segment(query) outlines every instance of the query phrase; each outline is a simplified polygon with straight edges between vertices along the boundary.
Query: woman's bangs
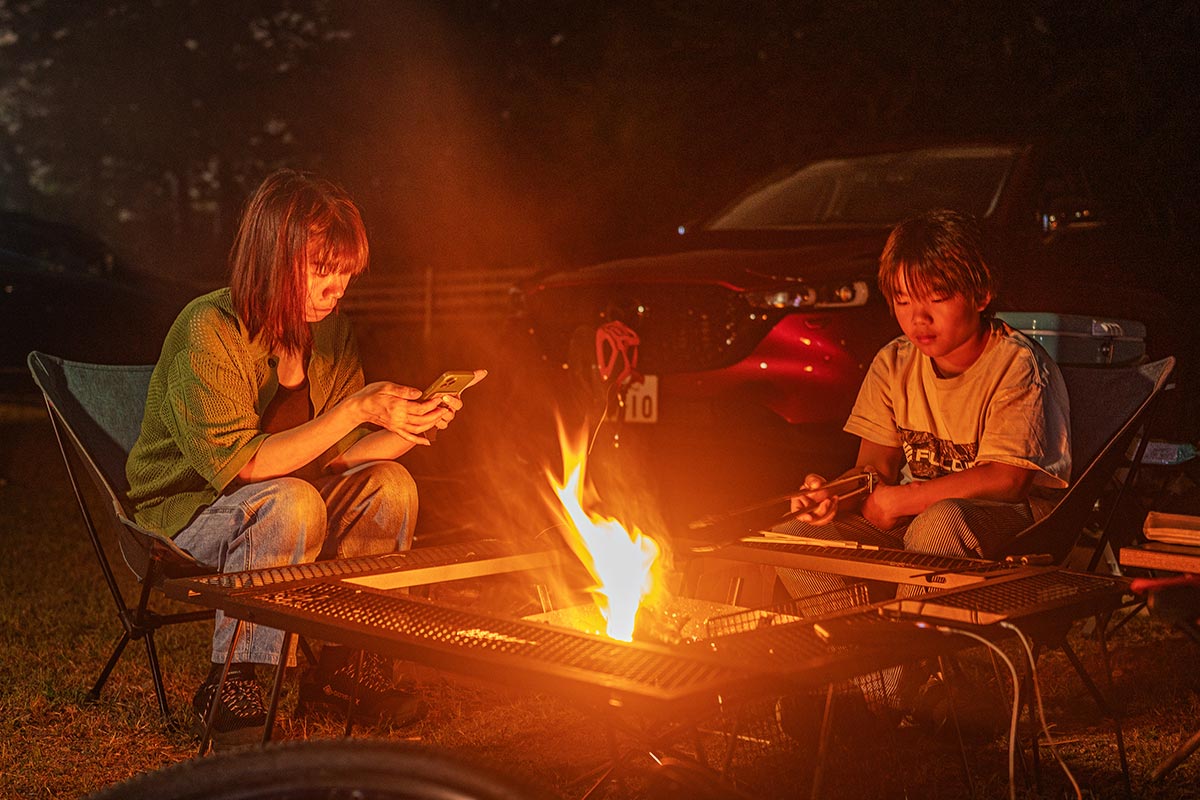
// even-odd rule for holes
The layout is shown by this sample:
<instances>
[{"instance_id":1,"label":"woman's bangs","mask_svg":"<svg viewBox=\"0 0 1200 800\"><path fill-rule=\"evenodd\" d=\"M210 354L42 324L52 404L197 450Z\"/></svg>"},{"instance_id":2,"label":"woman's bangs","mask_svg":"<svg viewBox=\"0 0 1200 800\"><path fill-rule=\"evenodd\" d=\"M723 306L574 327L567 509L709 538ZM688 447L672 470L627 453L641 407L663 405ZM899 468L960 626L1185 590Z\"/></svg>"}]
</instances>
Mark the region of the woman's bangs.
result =
<instances>
[{"instance_id":1,"label":"woman's bangs","mask_svg":"<svg viewBox=\"0 0 1200 800\"><path fill-rule=\"evenodd\" d=\"M337 273L341 274L358 275L366 269L368 261L368 251L366 239L352 226L335 224L326 231L317 235L319 244L314 254L316 264L322 274Z\"/></svg>"}]
</instances>

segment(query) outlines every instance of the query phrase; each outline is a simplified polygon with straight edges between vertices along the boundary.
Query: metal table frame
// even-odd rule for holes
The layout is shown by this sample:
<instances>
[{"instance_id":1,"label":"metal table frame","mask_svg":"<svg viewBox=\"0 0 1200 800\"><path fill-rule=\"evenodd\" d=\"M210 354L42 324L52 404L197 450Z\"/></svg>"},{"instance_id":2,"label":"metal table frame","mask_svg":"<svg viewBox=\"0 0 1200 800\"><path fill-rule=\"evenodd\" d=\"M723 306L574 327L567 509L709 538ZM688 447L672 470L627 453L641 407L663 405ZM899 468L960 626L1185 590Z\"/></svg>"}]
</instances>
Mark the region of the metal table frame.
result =
<instances>
[{"instance_id":1,"label":"metal table frame","mask_svg":"<svg viewBox=\"0 0 1200 800\"><path fill-rule=\"evenodd\" d=\"M300 634L483 679L565 696L605 716L633 714L670 723L672 737L731 703L827 685L924 656L942 655L971 645L959 637L891 636L879 647L863 641L832 647L814 632L812 619L786 621L697 643L676 645L618 642L602 637L494 614L451 608L405 593L410 587L489 575L560 570L574 558L563 548L520 551L492 540L411 550L387 555L166 581L163 591L177 599L222 610L238 622L220 680L225 681L243 621L279 628L286 633L272 684L264 742L269 741L278 706L286 659L295 635ZM923 597L954 596L1054 570L983 570L983 577L945 581L952 587ZM1096 606L1112 604L1120 593L1115 587L1110 595L1100 592L1074 604L1070 597L1058 598L1049 611L1068 622L1096 613ZM968 620L954 623L997 639L1009 635L996 626L976 625ZM1094 684L1083 671L1081 676L1103 710L1110 710ZM200 747L202 755L209 747L214 702ZM874 620L895 600L864 608ZM589 792L593 792L616 765L617 757ZM1117 720L1118 742L1126 775L1123 741ZM1027 621L1036 628L1040 616L1031 612ZM828 722L822 721L822 753ZM903 617L908 622L920 618L907 612ZM916 626L895 626L916 633ZM1082 666L1067 652L1078 672Z\"/></svg>"}]
</instances>

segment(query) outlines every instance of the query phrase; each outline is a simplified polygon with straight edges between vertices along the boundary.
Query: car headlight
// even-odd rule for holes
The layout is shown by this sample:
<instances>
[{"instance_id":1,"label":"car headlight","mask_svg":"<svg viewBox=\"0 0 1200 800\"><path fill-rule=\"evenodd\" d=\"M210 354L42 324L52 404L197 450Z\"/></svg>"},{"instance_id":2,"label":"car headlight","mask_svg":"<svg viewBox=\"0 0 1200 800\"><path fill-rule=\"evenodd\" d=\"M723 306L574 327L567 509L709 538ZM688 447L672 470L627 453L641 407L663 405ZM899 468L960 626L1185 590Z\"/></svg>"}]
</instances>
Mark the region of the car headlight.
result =
<instances>
[{"instance_id":1,"label":"car headlight","mask_svg":"<svg viewBox=\"0 0 1200 800\"><path fill-rule=\"evenodd\" d=\"M748 291L742 294L748 304L757 308L785 310L811 308L844 308L861 306L865 304L869 296L869 288L865 281L858 280L816 287L798 283L793 285L765 290Z\"/></svg>"}]
</instances>

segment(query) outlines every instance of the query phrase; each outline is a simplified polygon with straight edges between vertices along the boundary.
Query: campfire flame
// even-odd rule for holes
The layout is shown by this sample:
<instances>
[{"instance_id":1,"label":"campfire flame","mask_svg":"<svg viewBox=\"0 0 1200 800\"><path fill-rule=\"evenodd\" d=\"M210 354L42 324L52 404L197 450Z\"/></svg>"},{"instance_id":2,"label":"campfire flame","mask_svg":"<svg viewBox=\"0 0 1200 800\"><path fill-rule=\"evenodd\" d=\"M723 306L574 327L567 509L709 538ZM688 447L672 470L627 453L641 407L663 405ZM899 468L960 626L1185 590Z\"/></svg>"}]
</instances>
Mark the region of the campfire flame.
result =
<instances>
[{"instance_id":1,"label":"campfire flame","mask_svg":"<svg viewBox=\"0 0 1200 800\"><path fill-rule=\"evenodd\" d=\"M618 521L584 508L593 505L599 499L586 489L585 471L586 431L572 442L560 426L559 436L563 459L563 479L561 483L552 473L548 473L566 516L564 520L564 539L597 583L590 591L606 623L607 636L617 640L632 641L638 609L662 582L655 579L655 568L660 556L660 548L656 541L636 528L628 530Z\"/></svg>"}]
</instances>

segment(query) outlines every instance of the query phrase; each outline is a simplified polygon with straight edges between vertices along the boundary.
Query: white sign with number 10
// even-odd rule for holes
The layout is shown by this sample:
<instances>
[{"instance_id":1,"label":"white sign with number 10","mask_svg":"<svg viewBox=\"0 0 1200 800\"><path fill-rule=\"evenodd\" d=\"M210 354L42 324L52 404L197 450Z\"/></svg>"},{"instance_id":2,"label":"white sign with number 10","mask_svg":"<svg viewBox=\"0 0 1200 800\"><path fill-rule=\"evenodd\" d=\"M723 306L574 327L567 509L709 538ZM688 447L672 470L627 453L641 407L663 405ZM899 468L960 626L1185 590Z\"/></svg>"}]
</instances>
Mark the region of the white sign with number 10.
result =
<instances>
[{"instance_id":1,"label":"white sign with number 10","mask_svg":"<svg viewBox=\"0 0 1200 800\"><path fill-rule=\"evenodd\" d=\"M631 384L625 395L625 408L624 421L634 423L655 423L658 419L658 379L656 375L645 375L642 382Z\"/></svg>"}]
</instances>

